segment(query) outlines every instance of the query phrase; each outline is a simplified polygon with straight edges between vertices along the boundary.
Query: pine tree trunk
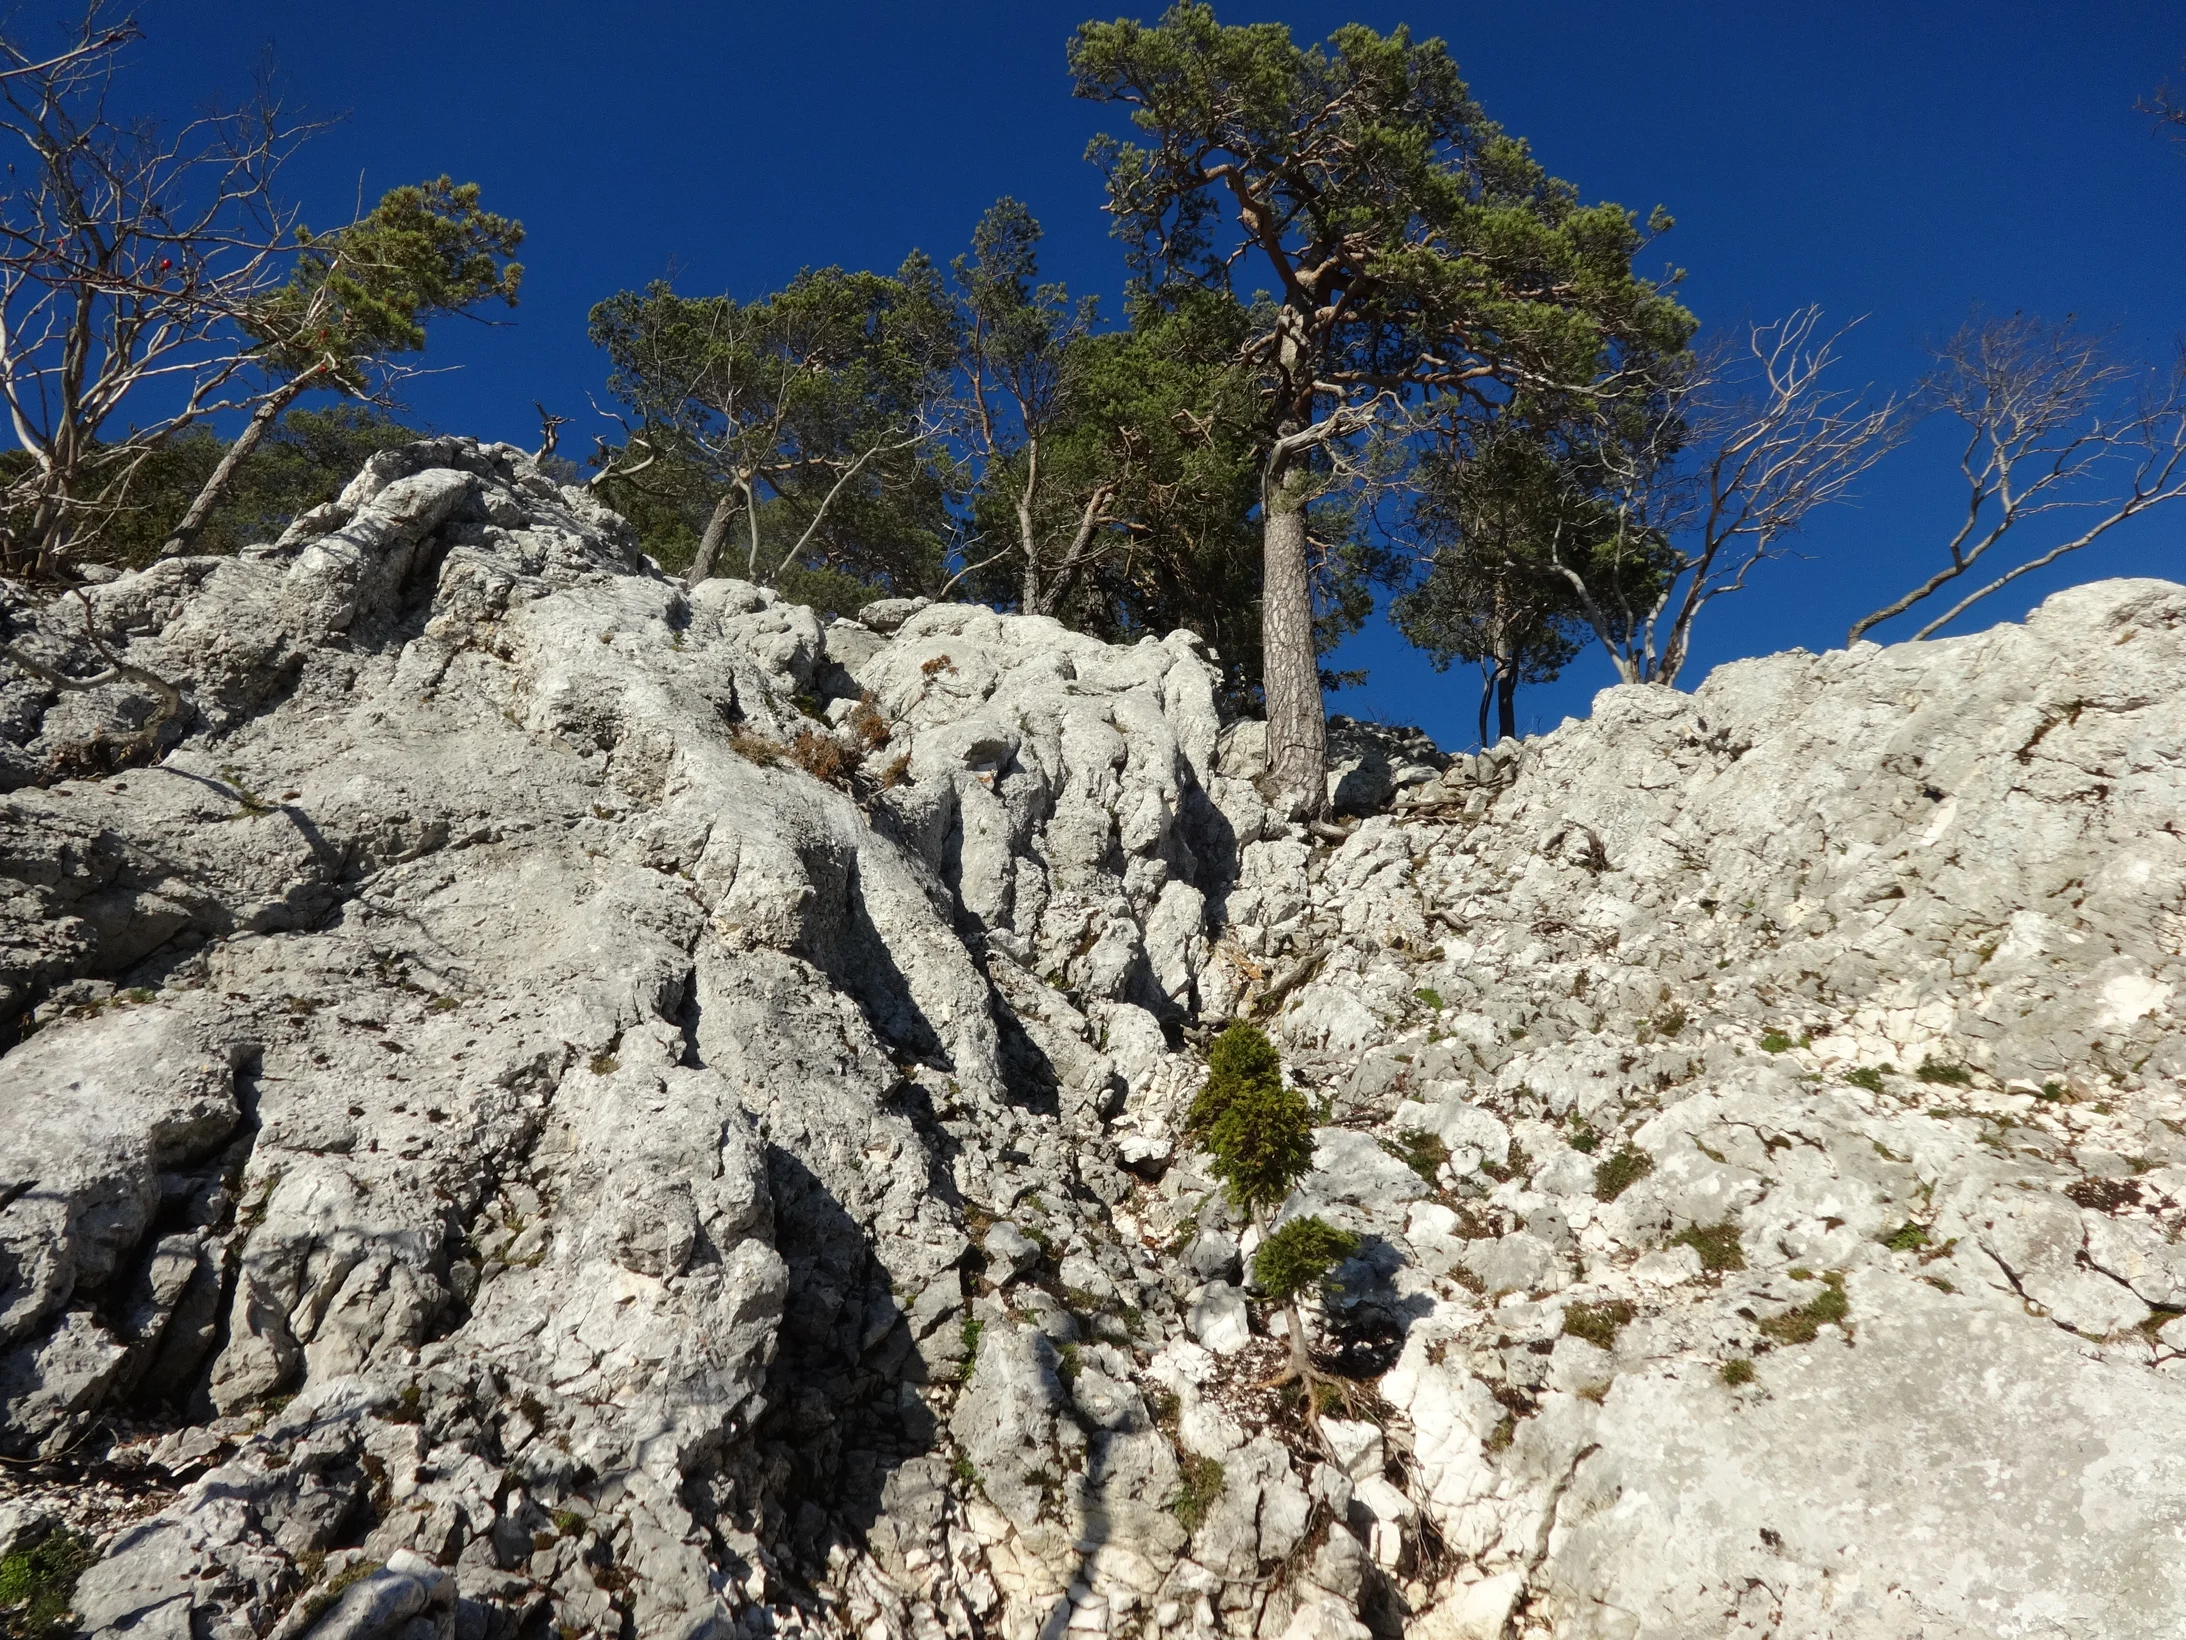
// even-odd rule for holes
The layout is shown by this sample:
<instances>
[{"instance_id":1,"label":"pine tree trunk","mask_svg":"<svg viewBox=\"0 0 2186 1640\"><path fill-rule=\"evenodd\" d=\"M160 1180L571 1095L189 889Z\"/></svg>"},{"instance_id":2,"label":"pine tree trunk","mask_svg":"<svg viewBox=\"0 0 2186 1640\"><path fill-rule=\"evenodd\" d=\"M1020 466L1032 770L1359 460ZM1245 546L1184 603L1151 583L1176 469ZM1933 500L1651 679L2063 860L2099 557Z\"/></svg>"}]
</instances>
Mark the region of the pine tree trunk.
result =
<instances>
[{"instance_id":1,"label":"pine tree trunk","mask_svg":"<svg viewBox=\"0 0 2186 1640\"><path fill-rule=\"evenodd\" d=\"M160 557L175 557L187 552L201 532L212 511L226 492L234 474L276 420L314 378L308 375L293 378L257 407L247 424L223 455L183 517L161 549Z\"/></svg>"},{"instance_id":2,"label":"pine tree trunk","mask_svg":"<svg viewBox=\"0 0 2186 1640\"><path fill-rule=\"evenodd\" d=\"M1024 614L1044 614L1049 612L1042 607L1042 580L1033 509L1039 474L1039 445L1035 438L1027 443L1027 477L1015 503L1021 550L1024 556L1021 591L1020 612Z\"/></svg>"},{"instance_id":3,"label":"pine tree trunk","mask_svg":"<svg viewBox=\"0 0 2186 1640\"><path fill-rule=\"evenodd\" d=\"M1293 1369L1302 1379L1310 1373L1310 1366L1299 1307L1299 1301L1293 1297L1287 1311L1288 1331ZM1312 1404L1309 1391L1308 1406Z\"/></svg>"},{"instance_id":4,"label":"pine tree trunk","mask_svg":"<svg viewBox=\"0 0 2186 1640\"><path fill-rule=\"evenodd\" d=\"M695 586L713 576L715 560L724 541L735 510L736 491L732 489L724 492L709 517L692 563L685 577L686 586Z\"/></svg>"},{"instance_id":5,"label":"pine tree trunk","mask_svg":"<svg viewBox=\"0 0 2186 1640\"><path fill-rule=\"evenodd\" d=\"M1515 719L1515 691L1517 683L1517 671L1515 665L1503 667L1498 678L1498 715L1500 738L1511 739L1516 738Z\"/></svg>"},{"instance_id":6,"label":"pine tree trunk","mask_svg":"<svg viewBox=\"0 0 2186 1640\"><path fill-rule=\"evenodd\" d=\"M1307 561L1306 516L1292 486L1276 474L1267 485L1264 504L1263 629L1263 685L1267 710L1269 767L1277 790L1297 806L1303 819L1319 819L1326 806L1326 727L1314 641Z\"/></svg>"}]
</instances>

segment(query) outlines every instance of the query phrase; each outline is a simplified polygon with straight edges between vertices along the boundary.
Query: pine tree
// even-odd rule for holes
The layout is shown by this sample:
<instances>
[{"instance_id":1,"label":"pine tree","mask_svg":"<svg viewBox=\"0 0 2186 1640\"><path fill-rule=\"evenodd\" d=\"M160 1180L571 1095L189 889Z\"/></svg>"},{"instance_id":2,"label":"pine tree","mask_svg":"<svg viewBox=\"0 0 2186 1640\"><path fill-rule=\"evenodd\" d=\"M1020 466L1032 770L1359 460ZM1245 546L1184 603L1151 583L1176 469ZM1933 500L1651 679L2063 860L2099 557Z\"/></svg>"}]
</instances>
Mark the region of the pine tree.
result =
<instances>
[{"instance_id":1,"label":"pine tree","mask_svg":"<svg viewBox=\"0 0 2186 1640\"><path fill-rule=\"evenodd\" d=\"M1279 1053L1259 1027L1238 1020L1219 1035L1209 1051L1209 1078L1187 1115L1187 1125L1211 1154L1211 1171L1249 1222L1258 1222L1278 1208L1313 1165L1312 1110L1301 1092L1283 1085ZM1254 1278L1269 1298L1284 1308L1292 1358L1287 1378L1311 1378L1299 1305L1301 1294L1324 1279L1332 1265L1356 1250L1356 1239L1313 1216L1291 1221L1266 1236L1254 1258Z\"/></svg>"}]
</instances>

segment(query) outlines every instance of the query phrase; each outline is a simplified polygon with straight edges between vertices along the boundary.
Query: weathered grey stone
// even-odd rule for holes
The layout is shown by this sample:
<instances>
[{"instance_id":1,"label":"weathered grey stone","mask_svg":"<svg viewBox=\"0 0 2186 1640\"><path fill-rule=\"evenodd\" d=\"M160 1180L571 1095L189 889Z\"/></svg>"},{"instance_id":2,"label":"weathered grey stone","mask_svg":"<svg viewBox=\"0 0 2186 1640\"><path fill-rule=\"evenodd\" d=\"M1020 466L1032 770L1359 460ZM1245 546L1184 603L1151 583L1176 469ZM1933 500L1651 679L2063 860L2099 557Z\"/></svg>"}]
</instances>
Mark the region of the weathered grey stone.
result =
<instances>
[{"instance_id":1,"label":"weathered grey stone","mask_svg":"<svg viewBox=\"0 0 2186 1640\"><path fill-rule=\"evenodd\" d=\"M1579 1464L1561 1517L1567 1537L1535 1595L1561 1633L1671 1636L1710 1631L1757 1575L1770 1579L1773 1609L1802 1632L1872 1635L1995 1634L2038 1623L2121 1637L2168 1633L2186 1600L2181 1570L2142 1529L2148 1503L2175 1487L2179 1411L2157 1380L2129 1367L2090 1364L2065 1335L2039 1322L1971 1307L1907 1279L1877 1275L1853 1284L1860 1339L1763 1358L1759 1370L1768 1395L1741 1410L1735 1444L1720 1435L1722 1390L1700 1377L1620 1377L1595 1427L1600 1448ZM1645 1614L1637 1628L1609 1621L1600 1595L1613 1587L1623 1609ZM2057 1472L2103 1478L2101 1497L2053 1484ZM1851 1512L1872 1523L1851 1539L1833 1525Z\"/></svg>"},{"instance_id":2,"label":"weathered grey stone","mask_svg":"<svg viewBox=\"0 0 2186 1640\"><path fill-rule=\"evenodd\" d=\"M1005 1283L1036 1262L1041 1256L1040 1246L1009 1220L999 1221L988 1230L983 1245L989 1260L990 1277L999 1284Z\"/></svg>"},{"instance_id":3,"label":"weathered grey stone","mask_svg":"<svg viewBox=\"0 0 2186 1640\"><path fill-rule=\"evenodd\" d=\"M398 1549L384 1568L349 1586L326 1613L303 1632L317 1640L377 1640L381 1636L410 1635L414 1620L425 1619L424 1632L448 1640L454 1635L456 1579L410 1551Z\"/></svg>"},{"instance_id":4,"label":"weathered grey stone","mask_svg":"<svg viewBox=\"0 0 2186 1640\"><path fill-rule=\"evenodd\" d=\"M1249 1316L1241 1289L1227 1281L1213 1281L1204 1285L1190 1301L1186 1319L1192 1336L1204 1347L1219 1355L1232 1354L1246 1347L1251 1339Z\"/></svg>"},{"instance_id":5,"label":"weathered grey stone","mask_svg":"<svg viewBox=\"0 0 2186 1640\"><path fill-rule=\"evenodd\" d=\"M952 1433L979 1474L982 1492L1023 1534L1037 1531L1047 1498L1042 1482L1050 1489L1057 1484L1060 1465L1055 1446L1055 1416L1068 1402L1056 1373L1057 1356L1046 1338L1036 1330L991 1323L981 1340L973 1371L951 1419Z\"/></svg>"},{"instance_id":6,"label":"weathered grey stone","mask_svg":"<svg viewBox=\"0 0 2186 1640\"><path fill-rule=\"evenodd\" d=\"M23 1339L80 1289L96 1291L111 1279L144 1234L161 1200L160 1175L198 1162L227 1138L241 1116L234 1092L234 1064L246 1042L242 1029L220 1023L216 1008L144 1009L124 1005L65 1030L44 1031L0 1061L0 1153L0 1344Z\"/></svg>"},{"instance_id":7,"label":"weathered grey stone","mask_svg":"<svg viewBox=\"0 0 2186 1640\"><path fill-rule=\"evenodd\" d=\"M1180 1267L1203 1282L1234 1282L1240 1274L1240 1251L1237 1237L1224 1230L1204 1229L1194 1236L1180 1258Z\"/></svg>"},{"instance_id":8,"label":"weathered grey stone","mask_svg":"<svg viewBox=\"0 0 2186 1640\"><path fill-rule=\"evenodd\" d=\"M1336 723L1338 805L1373 811L1333 847L1265 809L1262 726L1224 720L1214 666L1189 634L1113 647L1044 621L915 600L830 624L762 586L660 577L625 524L509 447L438 438L389 452L272 546L100 578L87 593L102 630L185 693L154 764L94 781L53 774L150 710L135 684L69 695L0 677L0 1020L36 1025L1 1061L0 1158L0 1379L15 1444L110 1443L142 1411L183 1426L135 1444L180 1490L150 1520L116 1520L98 1490L30 1479L31 1508L87 1524L107 1547L77 1596L94 1634L499 1640L545 1628L661 1639L1147 1632L1355 1640L1386 1573L1425 1636L1836 1634L2168 1633L2186 1600L2161 1552L2180 1507L2178 1327L2150 1319L2186 1300L2177 815L2186 588L2107 582L1975 638L1734 664L1690 694L1621 688L1555 735L1449 763L1416 736ZM1270 1422L1230 1212L1183 1123L1204 1071L1182 1040L1275 992L1261 1010L1326 1124L1293 1200L1362 1236L1307 1330L1355 1363L1394 1349L1378 1421ZM88 670L79 635L29 608L12 642ZM306 1585L377 1566L330 1606ZM829 734L850 767L816 779Z\"/></svg>"},{"instance_id":9,"label":"weathered grey stone","mask_svg":"<svg viewBox=\"0 0 2186 1640\"><path fill-rule=\"evenodd\" d=\"M874 633L885 635L893 634L911 617L931 604L931 600L923 598L889 598L875 601L862 606L858 612L858 623Z\"/></svg>"}]
</instances>

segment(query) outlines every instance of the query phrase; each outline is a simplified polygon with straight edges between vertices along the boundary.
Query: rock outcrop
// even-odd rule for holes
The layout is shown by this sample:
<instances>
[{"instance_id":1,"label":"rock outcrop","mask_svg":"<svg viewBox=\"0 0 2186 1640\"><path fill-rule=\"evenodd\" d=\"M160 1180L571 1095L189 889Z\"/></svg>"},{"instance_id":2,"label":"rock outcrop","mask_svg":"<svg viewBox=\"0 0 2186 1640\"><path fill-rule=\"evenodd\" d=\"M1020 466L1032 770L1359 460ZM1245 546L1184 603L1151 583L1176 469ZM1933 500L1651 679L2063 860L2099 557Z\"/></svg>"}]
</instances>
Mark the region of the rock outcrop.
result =
<instances>
[{"instance_id":1,"label":"rock outcrop","mask_svg":"<svg viewBox=\"0 0 2186 1640\"><path fill-rule=\"evenodd\" d=\"M132 669L79 692L10 669L0 688L0 1282L0 1537L76 1535L95 1558L71 1596L85 1630L199 1640L827 1635L1667 1636L2166 1636L2185 1622L2186 1046L2172 1003L2186 977L2186 588L2143 580L2082 587L1979 637L1727 666L1693 694L1612 689L1589 720L1490 757L1446 759L1418 737L1340 725L1333 798L1364 819L1340 839L1291 826L1261 803L1258 725L1224 718L1213 667L1186 633L1116 648L1037 619L900 600L834 623L737 581L682 588L643 559L623 522L509 448L448 439L389 452L279 542L229 559L174 559L14 617L9 642L67 676ZM1315 1169L1289 1204L1361 1235L1313 1320L1334 1398L1309 1415L1281 1392L1239 1225L1180 1131L1209 1024L1263 1017L1321 1112Z\"/></svg>"}]
</instances>

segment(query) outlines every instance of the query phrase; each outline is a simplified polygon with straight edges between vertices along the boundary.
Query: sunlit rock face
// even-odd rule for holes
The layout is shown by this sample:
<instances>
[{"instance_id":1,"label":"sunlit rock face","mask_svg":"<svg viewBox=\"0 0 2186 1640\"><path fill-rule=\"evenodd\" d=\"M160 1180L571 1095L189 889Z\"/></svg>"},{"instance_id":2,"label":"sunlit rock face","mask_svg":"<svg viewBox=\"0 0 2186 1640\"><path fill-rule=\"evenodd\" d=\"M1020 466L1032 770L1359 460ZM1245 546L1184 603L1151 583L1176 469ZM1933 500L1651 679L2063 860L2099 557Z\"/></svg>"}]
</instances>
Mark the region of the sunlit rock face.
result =
<instances>
[{"instance_id":1,"label":"sunlit rock face","mask_svg":"<svg viewBox=\"0 0 2186 1640\"><path fill-rule=\"evenodd\" d=\"M1188 634L1114 647L1040 620L900 599L833 623L735 580L685 588L646 561L624 523L511 448L443 438L388 452L282 541L227 559L178 559L86 589L99 644L178 691L177 710L139 676L69 693L8 668L0 696L0 1268L0 1554L73 1531L96 1558L72 1597L88 1631L221 1639L761 1634L1366 1636L2169 1636L2186 1624L2185 1248L2186 900L2186 588L2149 580L2092 584L1969 639L1736 663L1691 693L1612 689L1589 720L1483 758L1446 758L1414 733L1339 725L1330 794L1345 828L1293 826L1263 806L1260 726L1229 717L1215 662ZM1314 1213L1361 1238L1309 1314L1317 1394L1277 1385L1288 1347L1249 1281L1258 1238L1216 1192L1184 1123L1207 1029L1244 1013L1264 1022L1318 1113L1314 1166L1280 1216ZM105 669L74 597L16 616L9 642L74 677Z\"/></svg>"}]
</instances>

